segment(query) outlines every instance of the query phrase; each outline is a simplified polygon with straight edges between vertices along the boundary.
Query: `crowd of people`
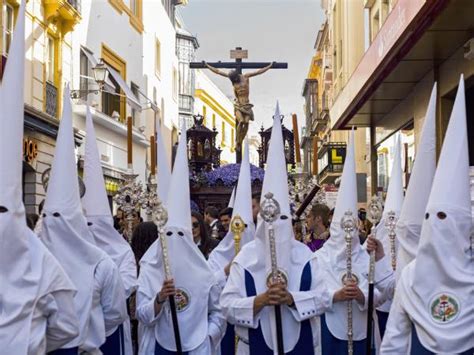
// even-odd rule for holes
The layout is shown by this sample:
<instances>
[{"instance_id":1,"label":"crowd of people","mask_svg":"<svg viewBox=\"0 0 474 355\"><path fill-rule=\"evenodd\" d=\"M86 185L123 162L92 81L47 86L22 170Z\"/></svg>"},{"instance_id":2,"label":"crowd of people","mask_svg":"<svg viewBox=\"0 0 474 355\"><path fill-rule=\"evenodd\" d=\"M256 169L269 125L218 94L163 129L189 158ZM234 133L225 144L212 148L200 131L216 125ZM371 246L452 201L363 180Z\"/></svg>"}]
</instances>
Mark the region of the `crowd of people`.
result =
<instances>
[{"instance_id":1,"label":"crowd of people","mask_svg":"<svg viewBox=\"0 0 474 355\"><path fill-rule=\"evenodd\" d=\"M252 195L248 144L245 143L239 177L231 206L219 212L211 206L201 213L191 210L186 131L183 126L172 171L164 149L157 149L157 194L167 215L166 223L142 221L139 210L129 219L119 210L114 219L108 202L92 117L87 111L83 197L79 191L69 88L65 88L62 116L44 204L36 222L26 215L22 199L22 161L25 4L22 0L0 92L0 178L0 354L107 355L178 355L365 354L376 351L382 354L472 354L474 350L474 261L464 85L462 77L437 165L435 130L436 86L431 97L409 185L405 195L402 184L400 141L397 148L381 222L371 228L364 210L358 209L354 133L350 137L335 208L316 203L306 214L307 233L297 240L292 218L280 112L277 104L261 196ZM164 142L157 126L158 146ZM132 221L132 235L126 235Z\"/></svg>"}]
</instances>

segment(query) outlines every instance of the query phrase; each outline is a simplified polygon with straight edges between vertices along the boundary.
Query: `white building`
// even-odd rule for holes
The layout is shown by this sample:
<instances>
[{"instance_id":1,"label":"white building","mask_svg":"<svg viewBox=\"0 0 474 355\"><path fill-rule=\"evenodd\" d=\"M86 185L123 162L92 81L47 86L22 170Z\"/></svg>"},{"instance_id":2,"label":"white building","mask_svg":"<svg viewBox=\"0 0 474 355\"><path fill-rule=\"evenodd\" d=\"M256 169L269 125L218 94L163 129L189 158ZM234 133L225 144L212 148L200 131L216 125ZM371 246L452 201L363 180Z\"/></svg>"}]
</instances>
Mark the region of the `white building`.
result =
<instances>
[{"instance_id":1,"label":"white building","mask_svg":"<svg viewBox=\"0 0 474 355\"><path fill-rule=\"evenodd\" d=\"M201 114L204 118L204 125L210 129L216 129L218 133L217 138L217 142L222 150L221 157L221 166L230 163L235 163L235 129L236 125L235 121L233 103L209 78L202 70L196 70L196 86L194 108L195 114Z\"/></svg>"},{"instance_id":2,"label":"white building","mask_svg":"<svg viewBox=\"0 0 474 355\"><path fill-rule=\"evenodd\" d=\"M72 88L78 90L74 107L75 125L83 134L85 125L86 98L94 109L93 114L108 192L112 195L118 187L121 175L127 168L126 120L130 115L133 119L133 171L139 175L139 180L144 183L149 165L149 137L154 134L155 121L160 120L164 123L163 131L170 153L173 142L177 140L178 110L177 87L177 58L175 52L174 7L172 1L112 0L104 1L82 0L82 20L73 33L73 62L78 64L73 67ZM107 66L109 71L106 87L117 95L105 92L99 93L89 93L97 88L92 69L101 58Z\"/></svg>"}]
</instances>

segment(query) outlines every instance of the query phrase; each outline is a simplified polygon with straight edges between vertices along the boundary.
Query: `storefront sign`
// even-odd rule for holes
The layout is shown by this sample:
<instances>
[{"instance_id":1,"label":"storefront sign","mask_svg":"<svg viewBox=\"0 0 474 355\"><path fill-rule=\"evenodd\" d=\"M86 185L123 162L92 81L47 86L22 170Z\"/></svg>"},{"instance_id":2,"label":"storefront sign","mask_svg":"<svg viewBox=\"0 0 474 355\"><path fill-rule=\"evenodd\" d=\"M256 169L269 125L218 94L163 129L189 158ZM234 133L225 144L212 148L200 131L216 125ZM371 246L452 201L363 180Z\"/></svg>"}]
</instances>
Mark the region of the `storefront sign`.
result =
<instances>
[{"instance_id":1,"label":"storefront sign","mask_svg":"<svg viewBox=\"0 0 474 355\"><path fill-rule=\"evenodd\" d=\"M25 161L29 163L31 163L37 157L38 153L38 149L37 142L31 139L26 137L23 141L23 156Z\"/></svg>"}]
</instances>

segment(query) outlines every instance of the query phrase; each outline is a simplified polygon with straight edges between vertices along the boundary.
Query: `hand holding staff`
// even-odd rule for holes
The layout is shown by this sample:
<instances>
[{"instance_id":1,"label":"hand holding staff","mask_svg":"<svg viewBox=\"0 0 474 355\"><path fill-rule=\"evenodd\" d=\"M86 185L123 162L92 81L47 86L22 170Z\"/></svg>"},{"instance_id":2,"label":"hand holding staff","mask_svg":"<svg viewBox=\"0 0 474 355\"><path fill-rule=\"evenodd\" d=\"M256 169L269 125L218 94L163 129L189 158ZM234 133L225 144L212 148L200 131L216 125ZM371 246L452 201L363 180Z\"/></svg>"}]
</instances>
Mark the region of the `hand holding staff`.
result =
<instances>
[{"instance_id":1,"label":"hand holding staff","mask_svg":"<svg viewBox=\"0 0 474 355\"><path fill-rule=\"evenodd\" d=\"M171 276L166 239L164 228L168 219L168 214L161 201L157 200L156 206L153 210L153 222L157 225L159 233L159 238L161 245L163 262L165 274L165 282L163 286L162 293L168 295L168 300L169 300L176 345L176 353L180 355L183 353L182 348L175 302L174 295L174 283ZM159 300L159 302L164 302L163 300Z\"/></svg>"},{"instance_id":2,"label":"hand holding staff","mask_svg":"<svg viewBox=\"0 0 474 355\"><path fill-rule=\"evenodd\" d=\"M279 283L279 274L277 260L275 238L273 226L273 222L279 218L280 212L280 207L278 201L274 200L272 192L268 192L264 197L264 201L261 203L260 212L263 219L268 225L269 238L271 257L271 274L272 284ZM273 307L275 307L276 328L277 336L277 343L278 355L284 355L284 350L282 326L282 322L281 309L279 303Z\"/></svg>"}]
</instances>

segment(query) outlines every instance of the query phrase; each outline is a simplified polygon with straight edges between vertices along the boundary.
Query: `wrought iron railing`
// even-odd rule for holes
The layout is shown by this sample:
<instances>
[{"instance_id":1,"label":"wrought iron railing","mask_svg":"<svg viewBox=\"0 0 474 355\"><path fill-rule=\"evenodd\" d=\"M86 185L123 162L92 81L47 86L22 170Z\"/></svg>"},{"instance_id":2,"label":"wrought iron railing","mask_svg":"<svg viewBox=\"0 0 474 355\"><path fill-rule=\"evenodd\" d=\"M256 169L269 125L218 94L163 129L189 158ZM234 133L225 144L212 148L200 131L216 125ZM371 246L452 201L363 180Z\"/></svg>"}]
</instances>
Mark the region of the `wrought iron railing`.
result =
<instances>
[{"instance_id":1,"label":"wrought iron railing","mask_svg":"<svg viewBox=\"0 0 474 355\"><path fill-rule=\"evenodd\" d=\"M58 90L53 84L48 81L46 83L46 104L45 109L46 113L54 117L58 116L57 115Z\"/></svg>"}]
</instances>

